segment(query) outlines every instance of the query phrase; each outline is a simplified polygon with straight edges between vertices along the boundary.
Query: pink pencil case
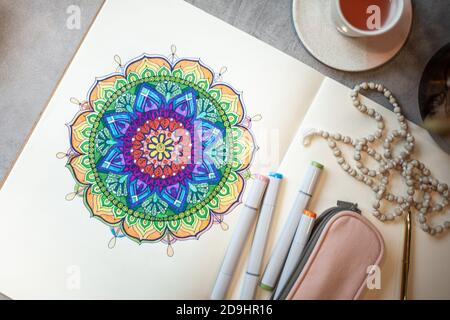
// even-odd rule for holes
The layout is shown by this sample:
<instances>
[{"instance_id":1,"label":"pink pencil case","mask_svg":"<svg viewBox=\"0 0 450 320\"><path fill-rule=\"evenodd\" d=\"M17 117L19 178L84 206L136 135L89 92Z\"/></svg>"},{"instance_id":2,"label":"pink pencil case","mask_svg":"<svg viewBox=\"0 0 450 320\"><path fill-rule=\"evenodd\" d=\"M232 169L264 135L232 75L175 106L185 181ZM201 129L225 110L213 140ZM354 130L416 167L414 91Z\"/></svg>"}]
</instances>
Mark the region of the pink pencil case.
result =
<instances>
[{"instance_id":1,"label":"pink pencil case","mask_svg":"<svg viewBox=\"0 0 450 320\"><path fill-rule=\"evenodd\" d=\"M299 263L290 281L284 288L280 298L290 300L309 300L313 299L324 300L343 300L358 299L367 286L367 279L373 266L379 266L384 255L384 245L382 237L378 230L365 218L361 215L356 205L339 201L337 207L331 208L326 211L317 219L310 238L303 252Z\"/></svg>"}]
</instances>

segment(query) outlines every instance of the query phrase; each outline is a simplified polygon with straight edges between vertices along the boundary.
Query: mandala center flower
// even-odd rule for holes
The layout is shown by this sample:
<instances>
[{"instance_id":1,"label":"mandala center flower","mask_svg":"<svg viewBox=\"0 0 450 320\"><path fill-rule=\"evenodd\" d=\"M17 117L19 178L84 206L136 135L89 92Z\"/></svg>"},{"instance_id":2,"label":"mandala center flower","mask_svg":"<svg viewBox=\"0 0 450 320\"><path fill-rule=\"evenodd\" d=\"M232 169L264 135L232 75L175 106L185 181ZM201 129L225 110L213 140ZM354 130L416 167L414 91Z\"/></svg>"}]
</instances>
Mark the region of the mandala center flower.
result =
<instances>
[{"instance_id":1,"label":"mandala center flower","mask_svg":"<svg viewBox=\"0 0 450 320\"><path fill-rule=\"evenodd\" d=\"M151 158L155 158L160 161L164 159L170 160L172 157L172 153L174 150L174 142L172 138L169 137L170 133L161 133L157 135L149 135L146 140L146 142L149 142L146 147L145 153L149 155Z\"/></svg>"},{"instance_id":2,"label":"mandala center flower","mask_svg":"<svg viewBox=\"0 0 450 320\"><path fill-rule=\"evenodd\" d=\"M162 143L158 143L156 146L156 151L160 152L158 153L163 153L165 150L165 145Z\"/></svg>"},{"instance_id":3,"label":"mandala center flower","mask_svg":"<svg viewBox=\"0 0 450 320\"><path fill-rule=\"evenodd\" d=\"M146 183L150 183L150 179L154 181L170 180L165 185L184 179L185 174L176 180L169 179L176 176L188 166L191 157L190 134L185 128L183 123L171 116L165 117L158 114L153 114L144 122L133 129L133 134L131 139L130 152L134 165L141 174L141 179L145 179Z\"/></svg>"}]
</instances>

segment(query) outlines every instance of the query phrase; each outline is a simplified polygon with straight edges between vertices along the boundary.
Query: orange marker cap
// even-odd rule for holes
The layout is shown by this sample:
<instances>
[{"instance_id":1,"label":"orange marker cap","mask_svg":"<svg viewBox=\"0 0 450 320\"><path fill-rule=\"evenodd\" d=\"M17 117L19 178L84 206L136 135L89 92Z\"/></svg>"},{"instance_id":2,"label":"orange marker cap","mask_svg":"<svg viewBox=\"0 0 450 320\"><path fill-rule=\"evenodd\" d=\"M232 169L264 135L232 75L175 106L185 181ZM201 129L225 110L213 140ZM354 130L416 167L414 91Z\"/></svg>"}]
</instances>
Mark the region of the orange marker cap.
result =
<instances>
[{"instance_id":1,"label":"orange marker cap","mask_svg":"<svg viewBox=\"0 0 450 320\"><path fill-rule=\"evenodd\" d=\"M304 211L304 215L308 216L314 219L315 219L317 215L315 215L317 214L313 212L305 209Z\"/></svg>"}]
</instances>

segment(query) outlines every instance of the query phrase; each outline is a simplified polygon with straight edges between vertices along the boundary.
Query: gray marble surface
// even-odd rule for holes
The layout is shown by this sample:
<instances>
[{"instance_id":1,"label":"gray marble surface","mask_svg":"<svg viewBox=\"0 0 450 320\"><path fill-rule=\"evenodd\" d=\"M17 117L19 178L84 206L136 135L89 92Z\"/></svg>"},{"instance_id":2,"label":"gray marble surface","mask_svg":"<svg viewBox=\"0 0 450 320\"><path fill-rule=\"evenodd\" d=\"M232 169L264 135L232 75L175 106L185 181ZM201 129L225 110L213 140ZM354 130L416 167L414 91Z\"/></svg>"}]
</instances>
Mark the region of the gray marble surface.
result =
<instances>
[{"instance_id":1,"label":"gray marble surface","mask_svg":"<svg viewBox=\"0 0 450 320\"><path fill-rule=\"evenodd\" d=\"M64 70L74 53L103 0L0 0L0 111L2 115L0 120L0 180L4 178L52 93ZM291 15L292 0L185 0L188 2L212 14L292 56L325 74L349 86L364 80L380 81L390 87L403 105L407 118L417 123L421 121L417 106L417 89L421 73L427 61L435 51L450 40L450 8L448 0L413 0L414 16L412 32L404 48L395 58L385 65L372 71L359 73L346 73L331 69L314 59L305 49L295 33ZM66 27L67 9L70 5L78 5L81 10L81 24L79 30L71 30ZM385 103L377 97L372 97L380 102Z\"/></svg>"},{"instance_id":2,"label":"gray marble surface","mask_svg":"<svg viewBox=\"0 0 450 320\"><path fill-rule=\"evenodd\" d=\"M0 181L4 178L12 165L33 127L47 103L57 83L75 52L86 31L103 1L96 0L0 0L0 115ZM66 11L70 5L78 5L81 10L80 29L69 30L65 24L69 16Z\"/></svg>"}]
</instances>

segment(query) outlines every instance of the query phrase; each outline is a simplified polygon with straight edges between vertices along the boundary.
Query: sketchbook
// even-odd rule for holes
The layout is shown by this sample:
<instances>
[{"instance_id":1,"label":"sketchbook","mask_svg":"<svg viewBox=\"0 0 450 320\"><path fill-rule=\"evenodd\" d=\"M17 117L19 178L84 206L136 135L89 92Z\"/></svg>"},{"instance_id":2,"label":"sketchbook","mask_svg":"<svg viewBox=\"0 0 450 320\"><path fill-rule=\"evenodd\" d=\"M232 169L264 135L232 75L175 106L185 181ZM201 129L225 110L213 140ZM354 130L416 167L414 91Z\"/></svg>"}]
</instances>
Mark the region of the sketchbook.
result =
<instances>
[{"instance_id":1,"label":"sketchbook","mask_svg":"<svg viewBox=\"0 0 450 320\"><path fill-rule=\"evenodd\" d=\"M386 256L381 266L381 288L366 291L364 298L398 299L400 291L404 224L400 221L382 223L372 216L373 191L341 171L325 141L319 139L307 147L302 144L302 136L310 127L362 137L374 130L375 122L356 111L350 98L351 90L287 55L182 1L107 0L103 6L69 66L0 190L0 220L4 230L0 234L0 292L15 299L208 299L230 238L238 222L241 196L246 197L244 185L252 173L281 172L284 176L263 262L265 266L291 206L307 164L314 159L326 167L309 208L319 213L341 200L356 202L364 215L379 229L385 240ZM196 124L187 121L194 113L212 125L201 132L205 135L229 131L237 149L227 151L242 159L229 168L220 166L220 157L213 157L188 174L198 184L185 190L182 181L187 169L171 163L168 154L178 144L168 136L176 126L194 128ZM450 261L450 236L431 237L421 231L414 221L412 255L409 293L412 299L450 298L449 271L446 267ZM441 181L450 182L450 156L441 151L425 130L411 123L411 130L416 139L415 157L424 162ZM227 298L238 298L250 240L240 262ZM380 113L391 127L396 125L394 113L363 97L365 104ZM135 180L120 180L127 163L136 165ZM145 184L144 173L158 179L158 193ZM103 123L95 124L90 115L105 107ZM115 104L108 103L121 88L125 92ZM77 151L60 160L56 155L69 149ZM236 177L232 184L217 178L224 175ZM100 100L98 105L82 104L91 97ZM145 143L149 147L146 155L136 151ZM90 143L95 143L98 154L89 154ZM258 288L257 299L267 298L267 293ZM203 145L212 155L218 145ZM101 219L92 219L93 212L102 212ZM80 105L69 103L72 96L81 101ZM144 112L152 115L152 119L140 119ZM99 171L89 171L91 160ZM219 101L214 110L208 101ZM128 128L133 128L135 134L127 137ZM151 228L146 225L147 217L154 223ZM209 112L223 108L225 113ZM112 71L123 75L111 77ZM186 224L180 227L178 217ZM198 85L188 89L190 82ZM93 130L98 135L90 139Z\"/></svg>"}]
</instances>

